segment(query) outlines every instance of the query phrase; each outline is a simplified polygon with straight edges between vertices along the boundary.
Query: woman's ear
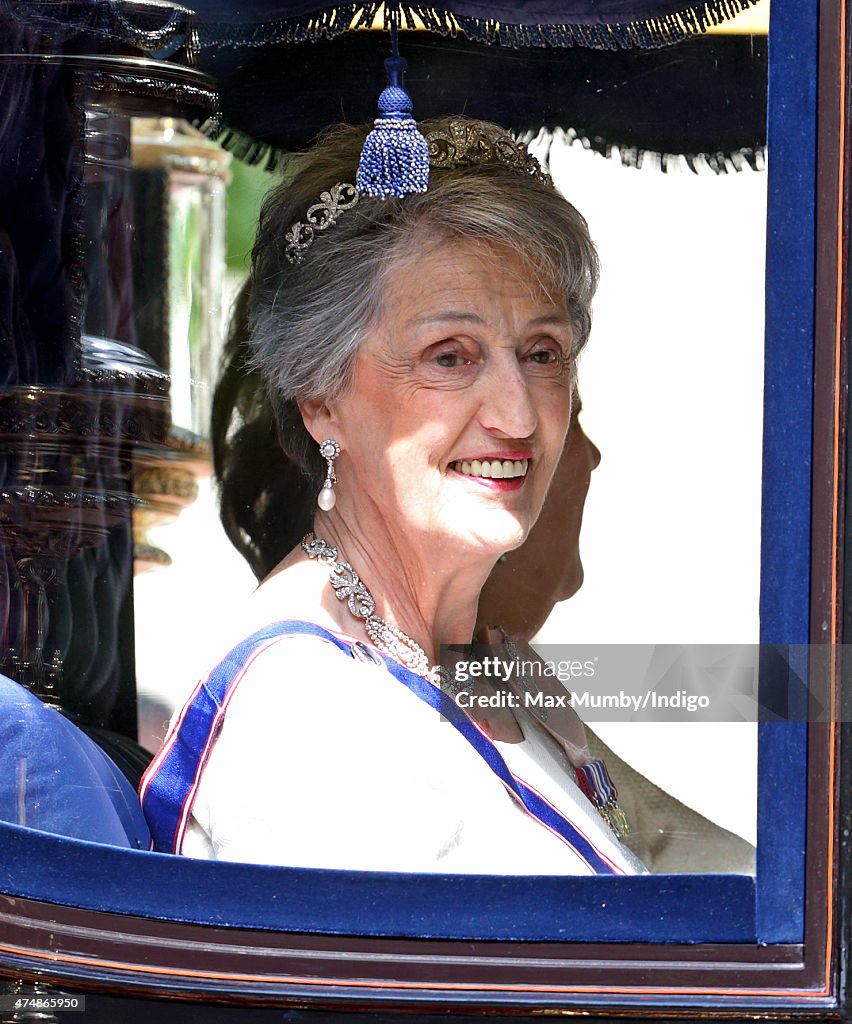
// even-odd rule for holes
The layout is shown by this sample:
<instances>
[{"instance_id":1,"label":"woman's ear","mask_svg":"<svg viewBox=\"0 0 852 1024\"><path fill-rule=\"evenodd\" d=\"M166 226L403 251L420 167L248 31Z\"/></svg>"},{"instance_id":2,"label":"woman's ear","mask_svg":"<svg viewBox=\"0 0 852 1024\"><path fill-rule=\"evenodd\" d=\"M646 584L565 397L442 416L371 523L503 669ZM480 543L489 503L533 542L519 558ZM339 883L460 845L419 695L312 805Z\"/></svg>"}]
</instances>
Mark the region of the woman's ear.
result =
<instances>
[{"instance_id":1,"label":"woman's ear","mask_svg":"<svg viewBox=\"0 0 852 1024\"><path fill-rule=\"evenodd\" d=\"M298 407L307 431L318 444L329 438L335 438L343 445L343 440L340 436L340 429L338 419L332 407L322 397L298 402Z\"/></svg>"}]
</instances>

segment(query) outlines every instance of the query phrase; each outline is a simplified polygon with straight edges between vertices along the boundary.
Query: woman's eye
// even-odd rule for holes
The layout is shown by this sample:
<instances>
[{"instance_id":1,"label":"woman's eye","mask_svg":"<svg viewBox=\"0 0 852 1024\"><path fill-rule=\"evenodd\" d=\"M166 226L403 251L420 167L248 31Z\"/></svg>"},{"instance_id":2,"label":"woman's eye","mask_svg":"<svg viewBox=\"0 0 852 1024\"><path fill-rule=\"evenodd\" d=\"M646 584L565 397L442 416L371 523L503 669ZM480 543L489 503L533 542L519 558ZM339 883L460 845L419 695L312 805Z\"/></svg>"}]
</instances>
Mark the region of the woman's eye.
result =
<instances>
[{"instance_id":1,"label":"woman's eye","mask_svg":"<svg viewBox=\"0 0 852 1024\"><path fill-rule=\"evenodd\" d=\"M468 361L460 353L449 351L438 354L434 359L434 363L439 366L445 368L455 368L462 365Z\"/></svg>"},{"instance_id":2,"label":"woman's eye","mask_svg":"<svg viewBox=\"0 0 852 1024\"><path fill-rule=\"evenodd\" d=\"M563 354L560 349L548 347L537 348L532 351L525 357L527 361L537 366L552 368L558 368L562 366L564 358Z\"/></svg>"},{"instance_id":3,"label":"woman's eye","mask_svg":"<svg viewBox=\"0 0 852 1024\"><path fill-rule=\"evenodd\" d=\"M466 373L478 364L481 358L481 350L477 345L464 339L444 338L431 345L422 355L423 364L432 373L453 380L464 377Z\"/></svg>"}]
</instances>

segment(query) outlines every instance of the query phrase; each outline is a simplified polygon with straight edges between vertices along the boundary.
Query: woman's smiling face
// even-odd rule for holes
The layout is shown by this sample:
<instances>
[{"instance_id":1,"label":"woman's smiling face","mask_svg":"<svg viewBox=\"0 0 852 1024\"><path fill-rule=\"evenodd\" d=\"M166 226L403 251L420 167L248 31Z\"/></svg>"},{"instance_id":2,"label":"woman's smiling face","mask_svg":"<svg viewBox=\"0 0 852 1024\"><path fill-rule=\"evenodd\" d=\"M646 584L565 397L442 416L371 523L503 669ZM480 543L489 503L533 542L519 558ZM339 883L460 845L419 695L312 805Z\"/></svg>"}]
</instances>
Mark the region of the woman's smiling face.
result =
<instances>
[{"instance_id":1,"label":"woman's smiling face","mask_svg":"<svg viewBox=\"0 0 852 1024\"><path fill-rule=\"evenodd\" d=\"M496 556L521 544L539 515L563 445L570 418L572 327L562 296L544 287L528 265L509 249L467 240L432 246L403 262L390 276L385 291L385 307L374 328L366 335L356 358L352 388L329 405L328 427L313 423L314 432L329 429L344 449L337 465L339 511L352 510L359 522L367 510L378 514L389 532L403 531L413 543L453 545L444 549L450 558L454 547Z\"/></svg>"}]
</instances>

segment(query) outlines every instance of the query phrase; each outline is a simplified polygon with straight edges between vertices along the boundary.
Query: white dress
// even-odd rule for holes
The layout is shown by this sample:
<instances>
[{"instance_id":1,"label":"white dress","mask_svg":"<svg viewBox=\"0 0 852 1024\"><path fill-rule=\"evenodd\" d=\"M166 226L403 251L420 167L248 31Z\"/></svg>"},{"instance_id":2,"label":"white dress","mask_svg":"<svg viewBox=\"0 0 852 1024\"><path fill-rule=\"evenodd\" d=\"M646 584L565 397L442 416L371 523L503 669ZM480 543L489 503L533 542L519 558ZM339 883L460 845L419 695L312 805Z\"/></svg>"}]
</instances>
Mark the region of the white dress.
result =
<instances>
[{"instance_id":1,"label":"white dress","mask_svg":"<svg viewBox=\"0 0 852 1024\"><path fill-rule=\"evenodd\" d=\"M178 852L192 857L277 865L411 872L584 875L596 873L576 849L522 808L465 736L382 666L356 660L326 640L311 636L285 636L274 641L256 657L232 694L223 723L202 772L191 803L187 826ZM618 875L644 872L641 863L615 836L575 783L573 769L558 744L528 715L521 718L523 743L495 743L512 773L533 788L574 825Z\"/></svg>"}]
</instances>

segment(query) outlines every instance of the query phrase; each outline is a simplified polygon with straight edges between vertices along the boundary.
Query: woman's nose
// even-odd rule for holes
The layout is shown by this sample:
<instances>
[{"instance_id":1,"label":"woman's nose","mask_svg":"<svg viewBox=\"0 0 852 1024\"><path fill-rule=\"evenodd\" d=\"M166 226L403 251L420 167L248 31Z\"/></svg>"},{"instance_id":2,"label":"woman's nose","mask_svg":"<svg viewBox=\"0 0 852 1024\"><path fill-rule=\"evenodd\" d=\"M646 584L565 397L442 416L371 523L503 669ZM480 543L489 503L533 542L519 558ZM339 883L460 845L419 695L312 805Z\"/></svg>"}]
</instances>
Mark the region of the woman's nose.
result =
<instances>
[{"instance_id":1,"label":"woman's nose","mask_svg":"<svg viewBox=\"0 0 852 1024\"><path fill-rule=\"evenodd\" d=\"M483 382L487 390L482 405L481 420L483 427L493 433L498 433L505 437L524 438L533 434L538 424L538 412L527 380L513 352L510 359L495 360L489 367Z\"/></svg>"}]
</instances>

